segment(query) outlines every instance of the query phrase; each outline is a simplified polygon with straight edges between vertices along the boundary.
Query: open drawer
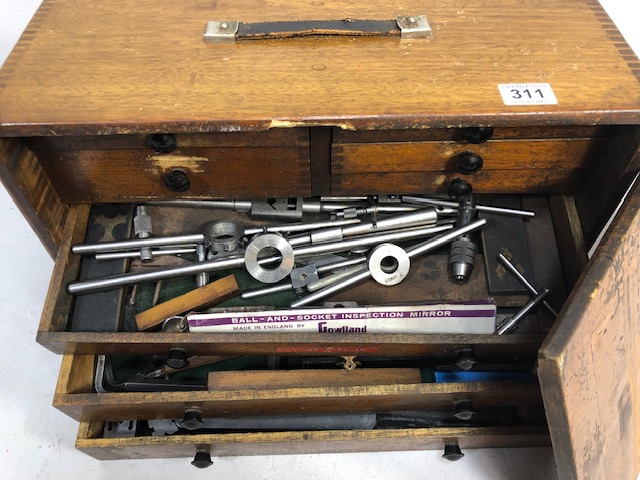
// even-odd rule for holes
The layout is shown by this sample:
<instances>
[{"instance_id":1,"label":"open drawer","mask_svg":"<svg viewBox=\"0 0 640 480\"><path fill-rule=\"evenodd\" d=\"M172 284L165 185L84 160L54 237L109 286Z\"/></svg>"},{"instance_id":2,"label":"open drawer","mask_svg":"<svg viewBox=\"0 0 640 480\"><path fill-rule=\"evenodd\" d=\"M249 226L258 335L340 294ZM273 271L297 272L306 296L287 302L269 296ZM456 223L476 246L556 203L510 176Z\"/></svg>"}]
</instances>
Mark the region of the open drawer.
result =
<instances>
[{"instance_id":1,"label":"open drawer","mask_svg":"<svg viewBox=\"0 0 640 480\"><path fill-rule=\"evenodd\" d=\"M116 289L104 293L70 296L65 288L84 273L83 264L88 259L70 252L71 245L83 243L86 232L96 230L90 207L71 206L37 340L57 353L102 354L124 353L137 354L164 353L171 349L183 349L190 355L299 355L426 356L455 358L461 351L473 350L473 356L510 358L535 356L554 318L545 311L533 315L512 335L450 333L446 334L354 333L347 335L335 333L245 333L241 331L230 333L166 333L153 329L140 332L133 317L151 306L154 282ZM499 268L498 260L478 255L472 277L463 285L453 283L447 272L448 246L415 260L406 279L399 285L388 287L369 281L329 297L325 301L340 302L351 301L363 305L468 301L494 297L499 311L515 312L529 301L527 294L519 284L511 292L491 295L485 273L487 268ZM555 235L551 207L547 197L524 196L521 200L525 208L536 212L536 217L526 221L516 220L519 237L526 245L520 251L523 258L518 263L533 265L524 273L540 285L548 285L553 294L550 300L559 310L566 297L565 275ZM159 206L149 206L149 213L158 226L158 236L198 231L201 224L225 215L225 211ZM273 305L285 309L297 296L292 292L248 300L236 298L216 306L221 307L236 307ZM193 288L193 276L177 280L187 285L163 282L159 302L167 300L181 288ZM241 269L233 269L242 290L258 288L258 284ZM123 225L102 215L101 231ZM111 295L111 308L102 307L104 294ZM226 213L234 219L251 223L246 216ZM210 280L227 276L229 271L212 273ZM135 289L137 300L133 306L127 300ZM131 262L131 268L146 269L145 264Z\"/></svg>"},{"instance_id":2,"label":"open drawer","mask_svg":"<svg viewBox=\"0 0 640 480\"><path fill-rule=\"evenodd\" d=\"M303 387L280 384L267 387L248 382L242 387L235 378L223 385L225 375L217 375L215 384L210 378L208 391L186 392L120 392L96 393L94 387L94 357L89 355L65 355L54 400L54 406L81 422L77 445L79 449L99 459L193 456L197 452L218 456L294 453L429 449L447 449L447 458L458 459L459 449L488 447L546 446L549 441L539 388L536 379L463 383L423 383L415 369L376 369L376 377L346 372L323 370L334 377L335 384L328 386L328 379L316 377L327 386Z\"/></svg>"}]
</instances>

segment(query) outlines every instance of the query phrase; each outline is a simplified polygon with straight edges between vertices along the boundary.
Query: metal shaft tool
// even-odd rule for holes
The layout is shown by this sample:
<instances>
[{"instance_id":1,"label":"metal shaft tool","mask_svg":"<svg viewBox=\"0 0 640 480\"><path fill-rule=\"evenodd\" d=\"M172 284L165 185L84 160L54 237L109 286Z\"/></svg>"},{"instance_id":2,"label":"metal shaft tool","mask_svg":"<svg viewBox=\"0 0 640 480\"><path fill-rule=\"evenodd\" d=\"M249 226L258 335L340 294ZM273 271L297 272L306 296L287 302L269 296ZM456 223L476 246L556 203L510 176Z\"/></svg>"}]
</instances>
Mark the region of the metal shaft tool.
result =
<instances>
[{"instance_id":1,"label":"metal shaft tool","mask_svg":"<svg viewBox=\"0 0 640 480\"><path fill-rule=\"evenodd\" d=\"M236 255L218 259L214 259L185 266L181 266L147 272L128 273L110 277L72 282L67 287L67 293L75 295L125 286L140 283L193 275L204 272L212 272L242 267L246 264L244 256ZM398 232L391 232L327 244L306 246L293 250L294 258L352 250L357 246L364 246L428 236L444 230L450 229L451 225L428 227ZM280 257L272 257L260 260L259 265L265 265L279 261Z\"/></svg>"},{"instance_id":2,"label":"metal shaft tool","mask_svg":"<svg viewBox=\"0 0 640 480\"><path fill-rule=\"evenodd\" d=\"M350 237L386 231L429 225L433 225L437 222L438 218L435 208L427 208L414 211L394 215L373 221L363 222L353 225L324 229L313 231L308 234L290 238L289 241L293 246L311 244L315 245L330 242L338 242Z\"/></svg>"},{"instance_id":3,"label":"metal shaft tool","mask_svg":"<svg viewBox=\"0 0 640 480\"><path fill-rule=\"evenodd\" d=\"M479 219L464 226L455 228L449 231L420 244L406 249L409 259L429 252L449 243L459 236L478 229L486 223L486 219ZM291 303L291 308L312 304L331 295L371 277L371 273L367 266L363 266L361 271L355 273L351 276L324 289L315 292L305 297Z\"/></svg>"},{"instance_id":4,"label":"metal shaft tool","mask_svg":"<svg viewBox=\"0 0 640 480\"><path fill-rule=\"evenodd\" d=\"M511 272L530 293L535 296L539 295L538 291L517 269L503 254L499 254L497 258L507 270ZM547 308L550 313L556 317L559 315L554 308L545 300L543 300L543 305Z\"/></svg>"},{"instance_id":5,"label":"metal shaft tool","mask_svg":"<svg viewBox=\"0 0 640 480\"><path fill-rule=\"evenodd\" d=\"M100 253L95 255L95 259L101 261L105 261L117 259L140 259L140 251L126 251L124 252L114 252ZM152 250L152 256L162 256L188 254L196 252L196 247L175 248L157 249Z\"/></svg>"},{"instance_id":6,"label":"metal shaft tool","mask_svg":"<svg viewBox=\"0 0 640 480\"><path fill-rule=\"evenodd\" d=\"M499 207L480 205L476 205L476 211L483 212L523 217L535 217L535 212L526 210L510 209ZM401 198L403 202L424 205L431 205L452 208L457 208L459 203L451 201L431 198L408 196L402 196Z\"/></svg>"},{"instance_id":7,"label":"metal shaft tool","mask_svg":"<svg viewBox=\"0 0 640 480\"><path fill-rule=\"evenodd\" d=\"M518 312L511 318L500 325L496 332L499 336L507 333L511 333L525 317L542 303L549 293L549 289L544 288L537 296L533 298Z\"/></svg>"}]
</instances>

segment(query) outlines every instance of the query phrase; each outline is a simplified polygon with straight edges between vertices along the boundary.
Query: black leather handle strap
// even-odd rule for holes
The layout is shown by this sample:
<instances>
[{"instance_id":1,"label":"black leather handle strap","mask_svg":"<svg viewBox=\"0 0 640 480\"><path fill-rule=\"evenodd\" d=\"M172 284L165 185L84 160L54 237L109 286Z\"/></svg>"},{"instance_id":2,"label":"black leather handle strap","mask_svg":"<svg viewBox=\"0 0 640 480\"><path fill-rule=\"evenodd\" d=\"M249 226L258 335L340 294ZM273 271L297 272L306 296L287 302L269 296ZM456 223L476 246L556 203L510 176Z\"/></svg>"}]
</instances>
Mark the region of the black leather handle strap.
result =
<instances>
[{"instance_id":1,"label":"black leather handle strap","mask_svg":"<svg viewBox=\"0 0 640 480\"><path fill-rule=\"evenodd\" d=\"M315 35L373 36L382 36L401 35L401 30L395 20L360 20L346 19L344 20L322 20L288 21L249 23L239 23L235 39L261 39L286 38Z\"/></svg>"},{"instance_id":2,"label":"black leather handle strap","mask_svg":"<svg viewBox=\"0 0 640 480\"><path fill-rule=\"evenodd\" d=\"M426 38L431 36L431 28L425 15L419 16L399 16L392 20L363 20L349 18L340 20L301 20L246 23L237 21L209 21L204 34L205 43L214 43L233 42L237 40L251 40L288 38L317 35L352 36L401 36L405 38Z\"/></svg>"}]
</instances>

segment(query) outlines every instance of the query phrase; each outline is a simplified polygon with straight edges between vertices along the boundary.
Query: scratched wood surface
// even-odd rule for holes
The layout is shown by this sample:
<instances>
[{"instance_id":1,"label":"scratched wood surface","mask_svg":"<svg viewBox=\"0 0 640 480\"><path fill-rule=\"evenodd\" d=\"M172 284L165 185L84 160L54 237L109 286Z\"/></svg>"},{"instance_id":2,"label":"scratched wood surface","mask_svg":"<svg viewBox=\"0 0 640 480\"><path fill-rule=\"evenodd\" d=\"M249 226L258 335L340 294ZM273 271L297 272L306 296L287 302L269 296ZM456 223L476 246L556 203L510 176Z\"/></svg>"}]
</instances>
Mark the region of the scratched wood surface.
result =
<instances>
[{"instance_id":1,"label":"scratched wood surface","mask_svg":"<svg viewBox=\"0 0 640 480\"><path fill-rule=\"evenodd\" d=\"M544 427L441 428L385 430L370 430L307 432L279 432L261 433L188 435L157 437L116 438L108 439L100 438L105 424L99 422L81 422L75 447L100 460L132 458L162 458L193 457L197 446L211 451L212 456L264 455L283 454L362 452L444 449L445 443L458 443L463 450L470 448L484 448L542 446L548 445L548 433Z\"/></svg>"},{"instance_id":2,"label":"scratched wood surface","mask_svg":"<svg viewBox=\"0 0 640 480\"><path fill-rule=\"evenodd\" d=\"M538 372L554 450L561 478L574 479L635 479L640 469L640 296L640 187L636 186L607 236L570 296L561 315L540 352Z\"/></svg>"},{"instance_id":3,"label":"scratched wood surface","mask_svg":"<svg viewBox=\"0 0 640 480\"><path fill-rule=\"evenodd\" d=\"M57 394L54 399L54 406L77 420L121 420L163 418L182 418L186 407L196 405L204 417L256 415L282 415L306 413L375 412L444 410L455 412L457 402L467 400L472 402L474 408L485 408L507 406L529 406L542 404L538 382L477 382L472 383L422 383L399 385L379 383L374 385L352 386L335 385L322 387L246 389L242 388L187 392L128 392Z\"/></svg>"},{"instance_id":4,"label":"scratched wood surface","mask_svg":"<svg viewBox=\"0 0 640 480\"><path fill-rule=\"evenodd\" d=\"M0 179L20 210L34 230L51 256L55 258L59 246L62 240L68 206L63 203L33 152L18 139L0 139Z\"/></svg>"},{"instance_id":5,"label":"scratched wood surface","mask_svg":"<svg viewBox=\"0 0 640 480\"><path fill-rule=\"evenodd\" d=\"M634 123L640 110L639 66L630 49L609 31L615 29L595 0L476 0L469 2L446 1L426 4L420 0L292 1L277 0L217 1L128 0L100 1L45 0L0 73L0 136L71 133L123 133L149 131L259 130L297 125L332 125L347 129L392 128L485 124L504 125L533 125ZM432 39L402 40L396 37L311 37L205 45L202 35L209 19L232 18L247 22L289 20L361 18L387 20L404 13L427 14L433 30ZM558 100L558 105L504 106L497 84L549 82Z\"/></svg>"}]
</instances>

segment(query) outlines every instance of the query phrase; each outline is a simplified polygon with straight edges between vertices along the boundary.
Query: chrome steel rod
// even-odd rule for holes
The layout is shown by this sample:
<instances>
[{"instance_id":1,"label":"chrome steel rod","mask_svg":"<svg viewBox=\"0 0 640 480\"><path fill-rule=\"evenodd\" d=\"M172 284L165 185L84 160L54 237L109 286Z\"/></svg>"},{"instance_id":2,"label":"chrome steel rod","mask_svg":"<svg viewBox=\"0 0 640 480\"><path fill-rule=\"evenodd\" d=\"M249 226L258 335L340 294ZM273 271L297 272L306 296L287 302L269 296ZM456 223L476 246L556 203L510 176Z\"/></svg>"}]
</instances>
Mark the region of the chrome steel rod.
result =
<instances>
[{"instance_id":1,"label":"chrome steel rod","mask_svg":"<svg viewBox=\"0 0 640 480\"><path fill-rule=\"evenodd\" d=\"M435 208L427 208L415 211L398 214L382 218L375 221L361 222L350 226L338 227L316 230L308 234L290 238L289 242L294 246L313 244L318 244L341 241L346 238L356 236L400 229L430 225L434 225L437 220L437 214Z\"/></svg>"},{"instance_id":2,"label":"chrome steel rod","mask_svg":"<svg viewBox=\"0 0 640 480\"><path fill-rule=\"evenodd\" d=\"M290 233L299 232L330 227L334 227L357 224L362 221L358 219L347 219L343 220L332 220L315 222L299 223L295 223L262 227L248 228L244 230L244 235L253 235L263 233L271 233L288 232Z\"/></svg>"},{"instance_id":3,"label":"chrome steel rod","mask_svg":"<svg viewBox=\"0 0 640 480\"><path fill-rule=\"evenodd\" d=\"M293 285L289 282L282 284L271 287L242 292L241 297L243 299L250 299L277 293L287 292L293 289Z\"/></svg>"},{"instance_id":4,"label":"chrome steel rod","mask_svg":"<svg viewBox=\"0 0 640 480\"><path fill-rule=\"evenodd\" d=\"M146 247L155 247L177 245L204 243L204 234L190 234L184 235L161 237L151 237L143 239L134 239L110 242L97 243L93 244L80 244L72 246L72 253L82 255L121 251L134 250Z\"/></svg>"},{"instance_id":5,"label":"chrome steel rod","mask_svg":"<svg viewBox=\"0 0 640 480\"><path fill-rule=\"evenodd\" d=\"M532 299L518 312L511 318L500 325L496 332L498 335L502 335L506 333L509 333L515 329L521 320L542 303L549 293L549 289L545 288L536 296Z\"/></svg>"},{"instance_id":6,"label":"chrome steel rod","mask_svg":"<svg viewBox=\"0 0 640 480\"><path fill-rule=\"evenodd\" d=\"M459 236L478 229L486 223L486 219L479 219L464 226L456 228L415 246L408 248L406 251L410 258L427 253L449 243ZM290 303L292 308L311 304L358 283L372 276L367 265L361 267L362 271L356 272L352 276L323 289Z\"/></svg>"},{"instance_id":7,"label":"chrome steel rod","mask_svg":"<svg viewBox=\"0 0 640 480\"><path fill-rule=\"evenodd\" d=\"M244 265L244 257L230 257L223 259L215 259L184 266L173 267L154 271L131 273L127 273L114 276L96 279L79 281L70 283L67 287L67 292L72 295L82 294L97 291L107 290L120 287L139 283L156 281L185 276L195 275L204 272L211 272L240 267Z\"/></svg>"},{"instance_id":8,"label":"chrome steel rod","mask_svg":"<svg viewBox=\"0 0 640 480\"><path fill-rule=\"evenodd\" d=\"M499 254L498 259L506 269L510 271L516 278L532 295L536 296L540 293L536 289L517 269L503 254ZM552 306L544 299L543 304L556 318L558 314Z\"/></svg>"},{"instance_id":9,"label":"chrome steel rod","mask_svg":"<svg viewBox=\"0 0 640 480\"><path fill-rule=\"evenodd\" d=\"M483 205L476 205L476 209L483 212L514 216L523 217L535 217L535 212L527 210L511 209L499 207ZM457 208L459 203L451 201L438 199L409 196L402 196L401 198L403 202L412 203L422 205L431 205L452 208Z\"/></svg>"},{"instance_id":10,"label":"chrome steel rod","mask_svg":"<svg viewBox=\"0 0 640 480\"><path fill-rule=\"evenodd\" d=\"M356 248L375 245L379 243L396 242L428 236L452 229L452 225L441 225L390 232L364 236L336 242L305 246L294 249L294 253L297 259L307 256L341 252L347 251Z\"/></svg>"},{"instance_id":11,"label":"chrome steel rod","mask_svg":"<svg viewBox=\"0 0 640 480\"><path fill-rule=\"evenodd\" d=\"M242 212L248 212L251 210L252 204L251 200L158 200L147 202L147 205L152 206L161 206L187 208L221 209Z\"/></svg>"},{"instance_id":12,"label":"chrome steel rod","mask_svg":"<svg viewBox=\"0 0 640 480\"><path fill-rule=\"evenodd\" d=\"M95 255L95 259L101 261L122 259L131 258L140 258L140 251L126 251L124 252L115 252L99 253ZM195 253L197 248L193 247L169 249L156 249L152 250L153 256L172 255Z\"/></svg>"}]
</instances>

